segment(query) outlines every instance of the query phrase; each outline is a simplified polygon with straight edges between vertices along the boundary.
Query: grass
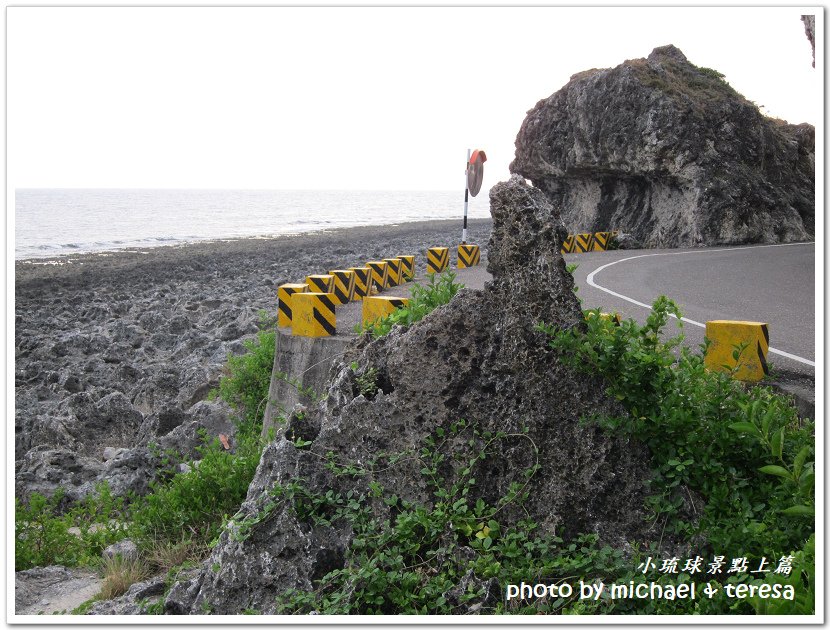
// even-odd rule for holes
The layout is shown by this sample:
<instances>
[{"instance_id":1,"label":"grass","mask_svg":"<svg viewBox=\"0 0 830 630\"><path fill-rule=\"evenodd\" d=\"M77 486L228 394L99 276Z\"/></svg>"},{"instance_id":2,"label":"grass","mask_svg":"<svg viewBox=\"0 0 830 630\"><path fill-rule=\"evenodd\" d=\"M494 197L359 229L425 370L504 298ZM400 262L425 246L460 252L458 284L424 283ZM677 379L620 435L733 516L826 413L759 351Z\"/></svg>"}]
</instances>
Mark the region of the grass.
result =
<instances>
[{"instance_id":1,"label":"grass","mask_svg":"<svg viewBox=\"0 0 830 630\"><path fill-rule=\"evenodd\" d=\"M112 599L126 593L130 586L147 578L150 574L150 569L144 560L139 558L124 558L120 554L111 558L107 558L102 561L101 568L104 580L98 599L103 600Z\"/></svg>"}]
</instances>

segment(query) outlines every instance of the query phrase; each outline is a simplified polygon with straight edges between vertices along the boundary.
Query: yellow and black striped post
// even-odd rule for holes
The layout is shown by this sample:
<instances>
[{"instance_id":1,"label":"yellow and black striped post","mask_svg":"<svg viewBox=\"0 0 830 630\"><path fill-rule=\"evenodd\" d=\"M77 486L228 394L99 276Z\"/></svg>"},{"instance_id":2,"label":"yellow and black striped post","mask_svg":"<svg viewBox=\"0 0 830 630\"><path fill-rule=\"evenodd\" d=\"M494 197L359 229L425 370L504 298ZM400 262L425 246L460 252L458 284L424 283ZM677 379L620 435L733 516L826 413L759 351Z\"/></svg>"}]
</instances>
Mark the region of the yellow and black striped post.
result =
<instances>
[{"instance_id":1,"label":"yellow and black striped post","mask_svg":"<svg viewBox=\"0 0 830 630\"><path fill-rule=\"evenodd\" d=\"M449 260L449 249L446 247L435 247L427 249L427 273L439 273L443 271L447 268Z\"/></svg>"},{"instance_id":2,"label":"yellow and black striped post","mask_svg":"<svg viewBox=\"0 0 830 630\"><path fill-rule=\"evenodd\" d=\"M622 322L622 318L620 313L616 312L610 313L604 312L600 312L599 315L600 319L613 322L615 326L620 326ZM595 316L595 311L588 311L586 314L586 320L591 318Z\"/></svg>"},{"instance_id":3,"label":"yellow and black striped post","mask_svg":"<svg viewBox=\"0 0 830 630\"><path fill-rule=\"evenodd\" d=\"M583 253L591 250L593 243L593 233L582 233L575 235L572 253Z\"/></svg>"},{"instance_id":4,"label":"yellow and black striped post","mask_svg":"<svg viewBox=\"0 0 830 630\"><path fill-rule=\"evenodd\" d=\"M355 273L355 280L353 298L354 301L360 301L368 295L371 277L371 269L368 267L355 267L349 269Z\"/></svg>"},{"instance_id":5,"label":"yellow and black striped post","mask_svg":"<svg viewBox=\"0 0 830 630\"><path fill-rule=\"evenodd\" d=\"M401 276L401 271L402 261L398 258L383 259L388 264L387 271L387 287L392 287L397 286L402 283Z\"/></svg>"},{"instance_id":6,"label":"yellow and black striped post","mask_svg":"<svg viewBox=\"0 0 830 630\"><path fill-rule=\"evenodd\" d=\"M278 287L278 326L283 327L290 326L292 321L291 296L296 293L308 292L308 284L285 284Z\"/></svg>"},{"instance_id":7,"label":"yellow and black striped post","mask_svg":"<svg viewBox=\"0 0 830 630\"><path fill-rule=\"evenodd\" d=\"M457 269L465 268L479 265L480 261L480 249L478 245L462 244L458 246L457 255Z\"/></svg>"},{"instance_id":8,"label":"yellow and black striped post","mask_svg":"<svg viewBox=\"0 0 830 630\"><path fill-rule=\"evenodd\" d=\"M706 337L710 340L704 362L708 369L731 372L736 366L733 353L737 347L744 346L744 349L738 360L734 378L743 381L757 381L762 379L768 374L767 355L769 347L769 335L767 323L758 322L719 320L706 321Z\"/></svg>"},{"instance_id":9,"label":"yellow and black striped post","mask_svg":"<svg viewBox=\"0 0 830 630\"><path fill-rule=\"evenodd\" d=\"M568 253L572 253L574 245L574 235L568 235L564 241L561 249L561 253L564 254Z\"/></svg>"},{"instance_id":10,"label":"yellow and black striped post","mask_svg":"<svg viewBox=\"0 0 830 630\"><path fill-rule=\"evenodd\" d=\"M368 296L363 300L362 311L362 317L363 325L366 326L376 321L376 320L389 314L396 309L407 305L409 300L402 297L374 296Z\"/></svg>"},{"instance_id":11,"label":"yellow and black striped post","mask_svg":"<svg viewBox=\"0 0 830 630\"><path fill-rule=\"evenodd\" d=\"M336 334L336 322L335 305L332 299L332 295L328 293L321 293L312 292L308 293L295 293L292 297L292 336L319 337L332 336Z\"/></svg>"},{"instance_id":12,"label":"yellow and black striped post","mask_svg":"<svg viewBox=\"0 0 830 630\"><path fill-rule=\"evenodd\" d=\"M593 244L592 251L606 251L611 237L611 232L597 232L593 234Z\"/></svg>"},{"instance_id":13,"label":"yellow and black striped post","mask_svg":"<svg viewBox=\"0 0 830 630\"><path fill-rule=\"evenodd\" d=\"M314 275L310 275L306 277L306 283L309 287L309 292L328 293L332 293L333 287L333 276L329 274L316 274Z\"/></svg>"},{"instance_id":14,"label":"yellow and black striped post","mask_svg":"<svg viewBox=\"0 0 830 630\"><path fill-rule=\"evenodd\" d=\"M371 283L375 285L380 290L384 289L387 285L388 279L388 263L384 261L368 261L365 265L371 269Z\"/></svg>"},{"instance_id":15,"label":"yellow and black striped post","mask_svg":"<svg viewBox=\"0 0 830 630\"><path fill-rule=\"evenodd\" d=\"M335 304L340 305L348 303L353 300L355 287L355 273L351 270L332 270L328 273L333 276L333 295Z\"/></svg>"},{"instance_id":16,"label":"yellow and black striped post","mask_svg":"<svg viewBox=\"0 0 830 630\"><path fill-rule=\"evenodd\" d=\"M397 256L401 261L401 283L410 281L414 278L415 272L415 256L410 255Z\"/></svg>"}]
</instances>

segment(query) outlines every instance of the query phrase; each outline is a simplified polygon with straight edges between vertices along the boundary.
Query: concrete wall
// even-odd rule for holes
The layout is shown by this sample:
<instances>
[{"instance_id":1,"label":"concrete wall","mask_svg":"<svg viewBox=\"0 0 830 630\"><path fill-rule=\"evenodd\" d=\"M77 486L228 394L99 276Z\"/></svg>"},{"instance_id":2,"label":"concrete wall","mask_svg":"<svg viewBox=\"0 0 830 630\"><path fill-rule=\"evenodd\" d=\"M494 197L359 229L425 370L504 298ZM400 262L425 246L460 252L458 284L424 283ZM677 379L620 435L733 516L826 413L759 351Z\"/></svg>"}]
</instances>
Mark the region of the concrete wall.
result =
<instances>
[{"instance_id":1,"label":"concrete wall","mask_svg":"<svg viewBox=\"0 0 830 630\"><path fill-rule=\"evenodd\" d=\"M331 364L342 356L349 343L354 340L353 336L316 338L293 336L290 329L278 329L275 341L275 354L268 399L263 422L263 437L272 427L280 429L279 419L298 403L309 405L314 402L313 396L323 396L328 388L329 371ZM311 389L315 394L309 395L303 390Z\"/></svg>"}]
</instances>

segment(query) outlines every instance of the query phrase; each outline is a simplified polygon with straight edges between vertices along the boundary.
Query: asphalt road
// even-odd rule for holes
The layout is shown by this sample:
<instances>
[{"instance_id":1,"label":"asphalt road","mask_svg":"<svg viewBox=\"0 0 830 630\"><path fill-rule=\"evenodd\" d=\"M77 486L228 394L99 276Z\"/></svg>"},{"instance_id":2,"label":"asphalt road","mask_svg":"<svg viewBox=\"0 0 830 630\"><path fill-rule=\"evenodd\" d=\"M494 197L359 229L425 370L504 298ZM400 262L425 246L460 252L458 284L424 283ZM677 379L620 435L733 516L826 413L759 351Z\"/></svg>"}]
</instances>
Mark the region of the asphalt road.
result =
<instances>
[{"instance_id":1,"label":"asphalt road","mask_svg":"<svg viewBox=\"0 0 830 630\"><path fill-rule=\"evenodd\" d=\"M605 311L617 311L640 322L645 321L654 300L664 294L677 303L686 321L683 327L688 344L695 346L703 342L705 321L718 319L760 321L769 324L770 340L769 362L773 369L785 374L814 378L816 350L815 265L815 248L813 243L770 246L752 246L659 250L631 250L565 255L566 262L579 265L574 273L584 308L601 308Z\"/></svg>"},{"instance_id":2,"label":"asphalt road","mask_svg":"<svg viewBox=\"0 0 830 630\"><path fill-rule=\"evenodd\" d=\"M770 334L770 352L768 362L783 384L813 390L816 351L815 262L815 247L813 243L784 245L656 250L625 250L564 255L566 262L578 265L574 274L584 309L600 308L604 311L614 311L643 323L649 314L651 305L659 295L666 295L677 303L684 317L683 332L686 344L695 348L704 342L705 321L719 319L767 322ZM351 334L360 321L361 303L338 307L338 334ZM486 271L486 261L482 259L482 266L457 271L458 280L470 288L482 288L489 275ZM410 295L411 283L383 291L382 295L405 296ZM425 282L426 274L419 267L416 282ZM668 333L673 335L676 330L670 323Z\"/></svg>"}]
</instances>

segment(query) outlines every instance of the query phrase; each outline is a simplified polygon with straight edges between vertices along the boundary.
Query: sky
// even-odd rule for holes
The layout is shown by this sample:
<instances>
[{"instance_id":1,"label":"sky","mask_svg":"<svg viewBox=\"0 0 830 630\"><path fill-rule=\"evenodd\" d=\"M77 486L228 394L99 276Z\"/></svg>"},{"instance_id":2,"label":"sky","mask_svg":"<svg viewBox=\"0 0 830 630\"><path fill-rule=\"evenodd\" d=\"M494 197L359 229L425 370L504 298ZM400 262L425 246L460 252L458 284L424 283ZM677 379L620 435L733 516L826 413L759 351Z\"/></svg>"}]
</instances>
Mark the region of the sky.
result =
<instances>
[{"instance_id":1,"label":"sky","mask_svg":"<svg viewBox=\"0 0 830 630\"><path fill-rule=\"evenodd\" d=\"M799 15L821 9L739 7L735 8L617 7L587 8L543 7L197 7L7 7L7 182L13 188L206 188L448 190L462 188L467 148L486 151L483 190L508 177L516 135L528 109L566 84L570 76L582 70L615 66L627 59L645 57L656 47L674 43L694 64L719 70L733 87L769 114L792 122L820 123L823 110L823 66L811 67L811 49Z\"/></svg>"}]
</instances>

